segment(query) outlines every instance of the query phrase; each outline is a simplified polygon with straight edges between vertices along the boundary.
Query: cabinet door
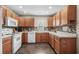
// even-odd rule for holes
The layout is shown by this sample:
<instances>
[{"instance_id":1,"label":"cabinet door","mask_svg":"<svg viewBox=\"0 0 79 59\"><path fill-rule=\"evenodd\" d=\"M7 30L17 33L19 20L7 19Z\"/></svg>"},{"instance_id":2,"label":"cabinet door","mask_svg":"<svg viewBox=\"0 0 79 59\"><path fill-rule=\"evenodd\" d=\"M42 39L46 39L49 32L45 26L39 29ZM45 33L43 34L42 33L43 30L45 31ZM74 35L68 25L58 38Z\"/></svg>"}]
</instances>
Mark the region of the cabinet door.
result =
<instances>
[{"instance_id":1,"label":"cabinet door","mask_svg":"<svg viewBox=\"0 0 79 59\"><path fill-rule=\"evenodd\" d=\"M49 17L48 20L48 27L53 27L53 17Z\"/></svg>"},{"instance_id":2,"label":"cabinet door","mask_svg":"<svg viewBox=\"0 0 79 59\"><path fill-rule=\"evenodd\" d=\"M36 33L36 42L41 42L42 37L41 34L42 33Z\"/></svg>"},{"instance_id":3,"label":"cabinet door","mask_svg":"<svg viewBox=\"0 0 79 59\"><path fill-rule=\"evenodd\" d=\"M67 25L68 23L67 15L68 16L67 14L68 10L66 6L61 12L61 25Z\"/></svg>"},{"instance_id":4,"label":"cabinet door","mask_svg":"<svg viewBox=\"0 0 79 59\"><path fill-rule=\"evenodd\" d=\"M60 39L57 37L55 37L55 49L56 53L60 53Z\"/></svg>"},{"instance_id":5,"label":"cabinet door","mask_svg":"<svg viewBox=\"0 0 79 59\"><path fill-rule=\"evenodd\" d=\"M21 26L24 27L25 26L24 22L25 22L24 18L21 18Z\"/></svg>"},{"instance_id":6,"label":"cabinet door","mask_svg":"<svg viewBox=\"0 0 79 59\"><path fill-rule=\"evenodd\" d=\"M24 18L18 17L17 15L16 20L18 20L18 26L20 27L24 27Z\"/></svg>"},{"instance_id":7,"label":"cabinet door","mask_svg":"<svg viewBox=\"0 0 79 59\"><path fill-rule=\"evenodd\" d=\"M22 42L23 44L28 43L28 33L22 33Z\"/></svg>"},{"instance_id":8,"label":"cabinet door","mask_svg":"<svg viewBox=\"0 0 79 59\"><path fill-rule=\"evenodd\" d=\"M68 24L73 25L77 24L76 23L76 14L77 16L76 12L77 14L76 10L77 12L76 8L77 10L76 5L69 5L68 8Z\"/></svg>"},{"instance_id":9,"label":"cabinet door","mask_svg":"<svg viewBox=\"0 0 79 59\"><path fill-rule=\"evenodd\" d=\"M50 36L49 43L52 47L53 49L55 46L55 41L54 43L55 39L54 36L50 34L49 38Z\"/></svg>"},{"instance_id":10,"label":"cabinet door","mask_svg":"<svg viewBox=\"0 0 79 59\"><path fill-rule=\"evenodd\" d=\"M41 42L47 42L48 38L48 33L41 33L41 37L42 35L41 39L42 37Z\"/></svg>"},{"instance_id":11,"label":"cabinet door","mask_svg":"<svg viewBox=\"0 0 79 59\"><path fill-rule=\"evenodd\" d=\"M30 26L33 27L34 27L34 20L35 19L31 18L29 24L30 22Z\"/></svg>"},{"instance_id":12,"label":"cabinet door","mask_svg":"<svg viewBox=\"0 0 79 59\"><path fill-rule=\"evenodd\" d=\"M11 17L12 16L10 11L8 10L7 9L6 15L7 17Z\"/></svg>"},{"instance_id":13,"label":"cabinet door","mask_svg":"<svg viewBox=\"0 0 79 59\"><path fill-rule=\"evenodd\" d=\"M65 39L61 39L61 52L59 53L70 53L68 54L72 53L76 53L76 40L71 38L66 39L68 38L63 38Z\"/></svg>"},{"instance_id":14,"label":"cabinet door","mask_svg":"<svg viewBox=\"0 0 79 59\"><path fill-rule=\"evenodd\" d=\"M12 41L11 37L3 39L6 41L3 41L3 46L2 44L3 50L3 54L11 54L12 52L12 43L11 39Z\"/></svg>"},{"instance_id":15,"label":"cabinet door","mask_svg":"<svg viewBox=\"0 0 79 59\"><path fill-rule=\"evenodd\" d=\"M32 18L25 18L25 26L28 27L34 27L34 19Z\"/></svg>"},{"instance_id":16,"label":"cabinet door","mask_svg":"<svg viewBox=\"0 0 79 59\"><path fill-rule=\"evenodd\" d=\"M56 16L54 14L53 19L53 25L55 28L56 24Z\"/></svg>"},{"instance_id":17,"label":"cabinet door","mask_svg":"<svg viewBox=\"0 0 79 59\"><path fill-rule=\"evenodd\" d=\"M60 26L60 13L59 11L56 15L56 26Z\"/></svg>"}]
</instances>

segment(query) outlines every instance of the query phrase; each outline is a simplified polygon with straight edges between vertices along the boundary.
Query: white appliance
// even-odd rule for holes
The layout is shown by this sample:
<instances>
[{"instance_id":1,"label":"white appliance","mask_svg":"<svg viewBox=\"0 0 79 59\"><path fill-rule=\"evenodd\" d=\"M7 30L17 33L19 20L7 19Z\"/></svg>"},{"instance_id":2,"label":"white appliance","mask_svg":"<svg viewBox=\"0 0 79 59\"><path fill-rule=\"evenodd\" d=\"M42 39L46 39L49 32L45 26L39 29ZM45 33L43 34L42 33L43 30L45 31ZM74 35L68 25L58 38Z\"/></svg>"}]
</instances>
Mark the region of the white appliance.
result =
<instances>
[{"instance_id":1,"label":"white appliance","mask_svg":"<svg viewBox=\"0 0 79 59\"><path fill-rule=\"evenodd\" d=\"M8 26L18 26L18 21L17 20L10 17L7 17L6 24Z\"/></svg>"},{"instance_id":2,"label":"white appliance","mask_svg":"<svg viewBox=\"0 0 79 59\"><path fill-rule=\"evenodd\" d=\"M28 33L28 43L35 43L35 32L33 31L29 32Z\"/></svg>"},{"instance_id":3,"label":"white appliance","mask_svg":"<svg viewBox=\"0 0 79 59\"><path fill-rule=\"evenodd\" d=\"M16 53L19 48L20 48L22 43L21 38L21 33L17 33L19 34L15 34L13 35L12 46L12 53Z\"/></svg>"}]
</instances>

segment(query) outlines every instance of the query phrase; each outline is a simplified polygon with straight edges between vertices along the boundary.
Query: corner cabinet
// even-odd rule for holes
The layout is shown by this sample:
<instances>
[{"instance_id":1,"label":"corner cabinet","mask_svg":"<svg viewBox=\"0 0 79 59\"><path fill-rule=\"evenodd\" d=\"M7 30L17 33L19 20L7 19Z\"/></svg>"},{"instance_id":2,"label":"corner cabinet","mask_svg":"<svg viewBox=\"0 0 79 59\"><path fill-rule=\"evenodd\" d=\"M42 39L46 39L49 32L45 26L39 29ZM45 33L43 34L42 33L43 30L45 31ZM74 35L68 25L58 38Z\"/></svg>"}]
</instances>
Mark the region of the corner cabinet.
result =
<instances>
[{"instance_id":1,"label":"corner cabinet","mask_svg":"<svg viewBox=\"0 0 79 59\"><path fill-rule=\"evenodd\" d=\"M55 41L54 43L55 40L54 35L49 34L49 37L48 42L51 46L53 49L55 46Z\"/></svg>"}]
</instances>

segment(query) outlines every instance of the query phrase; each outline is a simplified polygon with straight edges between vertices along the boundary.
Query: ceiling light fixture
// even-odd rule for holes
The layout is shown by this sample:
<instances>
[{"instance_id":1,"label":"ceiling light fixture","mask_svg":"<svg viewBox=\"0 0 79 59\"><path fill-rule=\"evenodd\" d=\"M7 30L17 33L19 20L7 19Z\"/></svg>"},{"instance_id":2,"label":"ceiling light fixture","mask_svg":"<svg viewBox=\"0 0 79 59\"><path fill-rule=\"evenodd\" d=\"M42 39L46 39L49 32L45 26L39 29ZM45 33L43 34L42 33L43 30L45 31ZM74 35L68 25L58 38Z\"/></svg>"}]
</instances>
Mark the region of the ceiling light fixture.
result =
<instances>
[{"instance_id":1,"label":"ceiling light fixture","mask_svg":"<svg viewBox=\"0 0 79 59\"><path fill-rule=\"evenodd\" d=\"M19 8L23 8L23 6L19 6Z\"/></svg>"},{"instance_id":2,"label":"ceiling light fixture","mask_svg":"<svg viewBox=\"0 0 79 59\"><path fill-rule=\"evenodd\" d=\"M49 6L49 9L53 8L51 7L53 6Z\"/></svg>"},{"instance_id":3,"label":"ceiling light fixture","mask_svg":"<svg viewBox=\"0 0 79 59\"><path fill-rule=\"evenodd\" d=\"M26 11L23 12L26 13Z\"/></svg>"}]
</instances>

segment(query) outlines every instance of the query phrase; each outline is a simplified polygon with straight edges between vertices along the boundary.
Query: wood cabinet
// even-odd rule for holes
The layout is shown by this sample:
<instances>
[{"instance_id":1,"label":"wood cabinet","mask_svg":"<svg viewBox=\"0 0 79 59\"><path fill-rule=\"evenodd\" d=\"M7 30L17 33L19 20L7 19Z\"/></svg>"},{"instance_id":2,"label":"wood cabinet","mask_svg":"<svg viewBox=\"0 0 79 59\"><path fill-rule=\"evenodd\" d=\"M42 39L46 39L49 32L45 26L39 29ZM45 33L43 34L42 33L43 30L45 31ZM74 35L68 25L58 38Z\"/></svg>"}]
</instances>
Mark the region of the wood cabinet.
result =
<instances>
[{"instance_id":1,"label":"wood cabinet","mask_svg":"<svg viewBox=\"0 0 79 59\"><path fill-rule=\"evenodd\" d=\"M18 17L17 16L18 24L19 27L24 27L24 18Z\"/></svg>"},{"instance_id":2,"label":"wood cabinet","mask_svg":"<svg viewBox=\"0 0 79 59\"><path fill-rule=\"evenodd\" d=\"M48 33L36 33L36 42L48 42Z\"/></svg>"},{"instance_id":3,"label":"wood cabinet","mask_svg":"<svg viewBox=\"0 0 79 59\"><path fill-rule=\"evenodd\" d=\"M67 54L76 53L76 39L74 38L63 38L55 37L55 48L54 48L56 52L56 53Z\"/></svg>"},{"instance_id":4,"label":"wood cabinet","mask_svg":"<svg viewBox=\"0 0 79 59\"><path fill-rule=\"evenodd\" d=\"M48 37L49 39L48 35L50 34L46 33L41 33L42 41L43 42L48 42Z\"/></svg>"},{"instance_id":5,"label":"wood cabinet","mask_svg":"<svg viewBox=\"0 0 79 59\"><path fill-rule=\"evenodd\" d=\"M57 12L56 17L56 26L60 26L60 19L61 21L60 16L60 12Z\"/></svg>"},{"instance_id":6,"label":"wood cabinet","mask_svg":"<svg viewBox=\"0 0 79 59\"><path fill-rule=\"evenodd\" d=\"M12 17L12 12L11 14L10 10L6 9L6 10L5 16L8 17Z\"/></svg>"},{"instance_id":7,"label":"wood cabinet","mask_svg":"<svg viewBox=\"0 0 79 59\"><path fill-rule=\"evenodd\" d=\"M17 17L19 24L18 23L19 27L34 27L34 19L32 18L27 18Z\"/></svg>"},{"instance_id":8,"label":"wood cabinet","mask_svg":"<svg viewBox=\"0 0 79 59\"><path fill-rule=\"evenodd\" d=\"M48 27L53 27L53 17L51 16L49 17L48 18Z\"/></svg>"},{"instance_id":9,"label":"wood cabinet","mask_svg":"<svg viewBox=\"0 0 79 59\"><path fill-rule=\"evenodd\" d=\"M36 40L37 44L39 41L40 43L42 39L41 34L42 33L36 33Z\"/></svg>"},{"instance_id":10,"label":"wood cabinet","mask_svg":"<svg viewBox=\"0 0 79 59\"><path fill-rule=\"evenodd\" d=\"M6 7L2 7L3 9L3 20L4 24L2 25L6 25L7 23L7 17L10 17L14 19L15 20L16 20L16 16L17 16L13 11Z\"/></svg>"},{"instance_id":11,"label":"wood cabinet","mask_svg":"<svg viewBox=\"0 0 79 59\"><path fill-rule=\"evenodd\" d=\"M54 40L55 42L54 35L49 34L49 37L48 42L51 46L53 49L55 45Z\"/></svg>"},{"instance_id":12,"label":"wood cabinet","mask_svg":"<svg viewBox=\"0 0 79 59\"><path fill-rule=\"evenodd\" d=\"M68 5L70 6L66 6L61 12L61 25L67 25L70 24L68 25L76 24L76 5Z\"/></svg>"},{"instance_id":13,"label":"wood cabinet","mask_svg":"<svg viewBox=\"0 0 79 59\"><path fill-rule=\"evenodd\" d=\"M3 54L11 54L12 52L12 38L10 37L5 37L7 38L3 38L2 46L3 48Z\"/></svg>"},{"instance_id":14,"label":"wood cabinet","mask_svg":"<svg viewBox=\"0 0 79 59\"><path fill-rule=\"evenodd\" d=\"M25 22L24 18L21 18L20 16L19 23L20 28L21 27L25 27L24 21Z\"/></svg>"},{"instance_id":15,"label":"wood cabinet","mask_svg":"<svg viewBox=\"0 0 79 59\"><path fill-rule=\"evenodd\" d=\"M28 43L28 33L22 33L22 42L23 44Z\"/></svg>"},{"instance_id":16,"label":"wood cabinet","mask_svg":"<svg viewBox=\"0 0 79 59\"><path fill-rule=\"evenodd\" d=\"M61 12L61 25L67 25L67 15L68 17L67 12L67 7L65 7Z\"/></svg>"},{"instance_id":17,"label":"wood cabinet","mask_svg":"<svg viewBox=\"0 0 79 59\"><path fill-rule=\"evenodd\" d=\"M24 21L25 19L24 24L25 22L25 27L34 27L34 19L32 18L25 18Z\"/></svg>"},{"instance_id":18,"label":"wood cabinet","mask_svg":"<svg viewBox=\"0 0 79 59\"><path fill-rule=\"evenodd\" d=\"M57 26L56 25L56 16L54 14L53 19L53 27Z\"/></svg>"}]
</instances>

